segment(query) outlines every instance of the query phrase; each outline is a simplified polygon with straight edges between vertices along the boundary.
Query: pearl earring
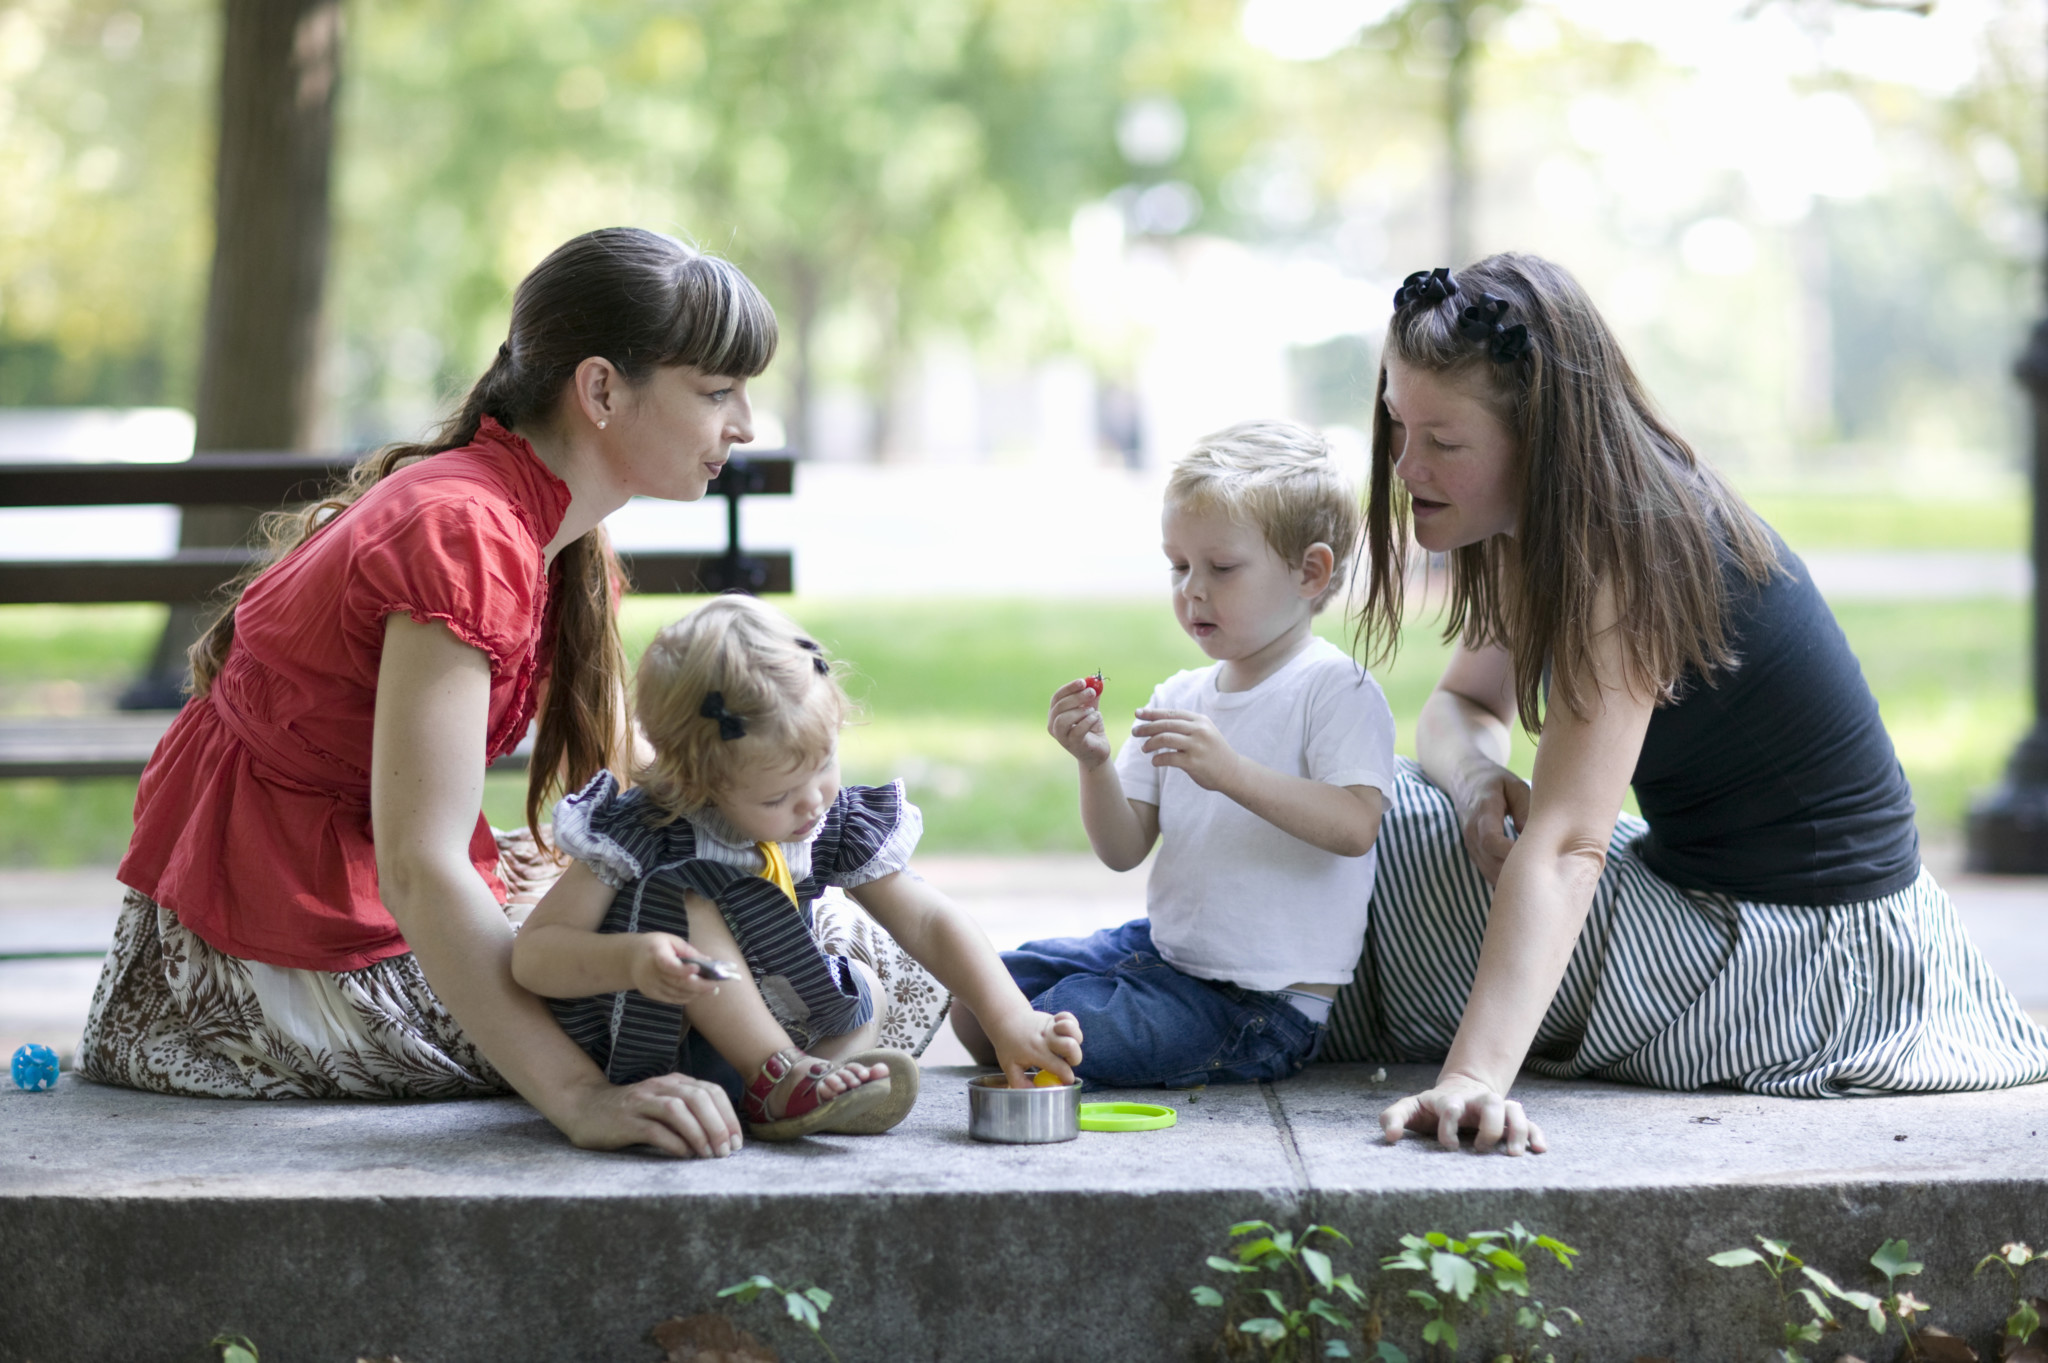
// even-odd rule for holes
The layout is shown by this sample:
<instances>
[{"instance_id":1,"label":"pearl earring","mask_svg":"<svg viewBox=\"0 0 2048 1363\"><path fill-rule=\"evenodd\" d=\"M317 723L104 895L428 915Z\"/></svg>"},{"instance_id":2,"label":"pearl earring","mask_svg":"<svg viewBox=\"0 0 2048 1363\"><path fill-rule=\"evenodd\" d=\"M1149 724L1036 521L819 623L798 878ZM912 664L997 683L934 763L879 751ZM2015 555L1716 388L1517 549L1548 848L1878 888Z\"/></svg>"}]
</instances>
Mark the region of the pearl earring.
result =
<instances>
[{"instance_id":1,"label":"pearl earring","mask_svg":"<svg viewBox=\"0 0 2048 1363\"><path fill-rule=\"evenodd\" d=\"M606 428L609 423L605 420L601 420L596 424L601 431Z\"/></svg>"}]
</instances>

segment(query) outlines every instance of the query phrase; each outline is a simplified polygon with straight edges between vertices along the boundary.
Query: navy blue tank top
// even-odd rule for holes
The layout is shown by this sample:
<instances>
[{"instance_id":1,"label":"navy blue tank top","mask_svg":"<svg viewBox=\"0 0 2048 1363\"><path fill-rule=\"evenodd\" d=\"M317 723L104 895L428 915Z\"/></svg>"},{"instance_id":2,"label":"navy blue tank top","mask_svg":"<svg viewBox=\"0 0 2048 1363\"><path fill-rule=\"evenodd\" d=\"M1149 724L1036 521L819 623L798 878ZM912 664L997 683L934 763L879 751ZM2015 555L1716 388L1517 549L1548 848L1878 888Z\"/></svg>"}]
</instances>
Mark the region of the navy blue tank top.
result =
<instances>
[{"instance_id":1,"label":"navy blue tank top","mask_svg":"<svg viewBox=\"0 0 2048 1363\"><path fill-rule=\"evenodd\" d=\"M1726 893L1750 901L1826 906L1884 897L1913 883L1921 867L1911 793L1858 662L1802 561L1771 534L1785 571L1758 588L1728 565L1729 639L1739 665L1707 682L1692 670L1682 679L1679 699L1654 711L1632 780L1639 808L1650 828L1634 848L1653 872L1679 887Z\"/></svg>"}]
</instances>

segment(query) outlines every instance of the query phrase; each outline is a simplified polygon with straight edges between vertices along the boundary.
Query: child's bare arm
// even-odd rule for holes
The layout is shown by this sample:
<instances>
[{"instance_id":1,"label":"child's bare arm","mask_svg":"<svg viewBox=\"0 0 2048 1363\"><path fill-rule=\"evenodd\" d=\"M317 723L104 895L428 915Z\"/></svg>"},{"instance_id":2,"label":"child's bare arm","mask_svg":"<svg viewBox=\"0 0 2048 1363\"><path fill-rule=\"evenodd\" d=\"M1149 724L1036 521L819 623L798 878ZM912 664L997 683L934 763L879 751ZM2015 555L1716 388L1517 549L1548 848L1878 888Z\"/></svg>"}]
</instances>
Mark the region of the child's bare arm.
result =
<instances>
[{"instance_id":1,"label":"child's bare arm","mask_svg":"<svg viewBox=\"0 0 2048 1363\"><path fill-rule=\"evenodd\" d=\"M902 871L853 888L849 891L899 943L974 1013L994 1047L997 1060L1015 1084L1022 1084L1026 1067L1049 1068L1064 1081L1072 1082L1072 1066L1081 1062L1081 1031L1071 1014L1046 1015L1031 1008L981 930L945 896L912 871Z\"/></svg>"},{"instance_id":2,"label":"child's bare arm","mask_svg":"<svg viewBox=\"0 0 2048 1363\"><path fill-rule=\"evenodd\" d=\"M1237 754L1207 717L1194 712L1163 709L1140 709L1133 731L1157 766L1184 769L1202 788L1222 793L1281 830L1323 850L1342 856L1363 856L1376 841L1385 801L1380 791L1370 786L1339 786L1278 772Z\"/></svg>"},{"instance_id":3,"label":"child's bare arm","mask_svg":"<svg viewBox=\"0 0 2048 1363\"><path fill-rule=\"evenodd\" d=\"M534 909L514 940L512 970L517 983L541 997L574 998L631 989L672 1004L687 1005L716 991L715 982L702 978L690 961L702 955L685 940L668 933L602 933L597 930L616 892L581 862L574 862Z\"/></svg>"},{"instance_id":4,"label":"child's bare arm","mask_svg":"<svg viewBox=\"0 0 2048 1363\"><path fill-rule=\"evenodd\" d=\"M1157 805L1126 798L1115 769L1095 691L1081 678L1063 685L1052 697L1047 730L1076 759L1079 766L1081 817L1092 847L1100 860L1115 871L1130 870L1142 862L1158 836Z\"/></svg>"}]
</instances>

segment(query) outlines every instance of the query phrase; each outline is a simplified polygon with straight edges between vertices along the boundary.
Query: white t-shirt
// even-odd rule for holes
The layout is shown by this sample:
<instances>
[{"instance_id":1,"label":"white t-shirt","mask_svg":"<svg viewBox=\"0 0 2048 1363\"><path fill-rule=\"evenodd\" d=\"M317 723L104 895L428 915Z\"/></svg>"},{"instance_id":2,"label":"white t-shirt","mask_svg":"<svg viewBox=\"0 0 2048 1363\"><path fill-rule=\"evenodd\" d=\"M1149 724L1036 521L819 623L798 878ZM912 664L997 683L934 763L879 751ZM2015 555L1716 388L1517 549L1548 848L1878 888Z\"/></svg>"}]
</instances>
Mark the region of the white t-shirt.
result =
<instances>
[{"instance_id":1,"label":"white t-shirt","mask_svg":"<svg viewBox=\"0 0 2048 1363\"><path fill-rule=\"evenodd\" d=\"M1348 984L1363 946L1378 849L1354 858L1327 852L1284 832L1223 794L1204 790L1181 769L1153 766L1139 739L1131 738L1117 755L1117 769L1126 797L1158 806L1161 842L1147 888L1154 945L1163 959L1186 974L1269 992L1297 983ZM1278 671L1247 692L1219 692L1215 666L1176 674L1155 688L1149 706L1204 713L1238 754L1276 771L1341 787L1371 786L1386 794L1392 788L1394 721L1380 686L1336 646L1317 637Z\"/></svg>"}]
</instances>

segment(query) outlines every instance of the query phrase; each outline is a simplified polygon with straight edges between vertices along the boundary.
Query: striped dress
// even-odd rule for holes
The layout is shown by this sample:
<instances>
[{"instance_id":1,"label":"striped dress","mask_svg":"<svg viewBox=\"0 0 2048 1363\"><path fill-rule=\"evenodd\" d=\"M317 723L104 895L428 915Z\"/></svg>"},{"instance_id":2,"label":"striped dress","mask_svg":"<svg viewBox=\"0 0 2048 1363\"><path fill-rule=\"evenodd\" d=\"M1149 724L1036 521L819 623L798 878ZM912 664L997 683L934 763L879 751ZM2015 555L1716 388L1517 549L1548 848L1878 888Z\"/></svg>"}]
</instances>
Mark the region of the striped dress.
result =
<instances>
[{"instance_id":1,"label":"striped dress","mask_svg":"<svg viewBox=\"0 0 2048 1363\"><path fill-rule=\"evenodd\" d=\"M1968 938L1951 901L1924 867L1912 884L1879 898L1826 906L1773 904L1678 888L1648 869L1638 852L1647 823L1624 814L1613 831L1607 863L1579 941L1525 1064L1530 1072L1553 1078L1598 1078L1677 1090L1725 1087L1778 1096L1827 1097L2000 1088L2048 1080L2048 1031L2029 1020ZM1437 1062L1448 1052L1475 976L1492 892L1465 851L1456 810L1413 761L1401 759L1381 829L1379 867L1365 949L1354 980L1338 994L1322 1060Z\"/></svg>"},{"instance_id":2,"label":"striped dress","mask_svg":"<svg viewBox=\"0 0 2048 1363\"><path fill-rule=\"evenodd\" d=\"M765 860L759 848L710 810L666 823L640 790L622 792L611 772L601 772L584 789L559 802L552 831L557 844L617 891L599 931L689 934L688 893L710 899L721 911L770 1010L799 1046L852 1031L873 1019L877 1003L850 957L870 966L885 990L882 1044L919 1054L943 1018L949 998L935 980L854 906L817 904L827 887L852 888L903 870L921 832L921 816L898 782L886 787L845 786L809 841L779 845L795 885L796 904L776 883L762 876ZM549 1003L561 1027L620 1085L677 1070L688 1026L682 1009L630 990Z\"/></svg>"}]
</instances>

